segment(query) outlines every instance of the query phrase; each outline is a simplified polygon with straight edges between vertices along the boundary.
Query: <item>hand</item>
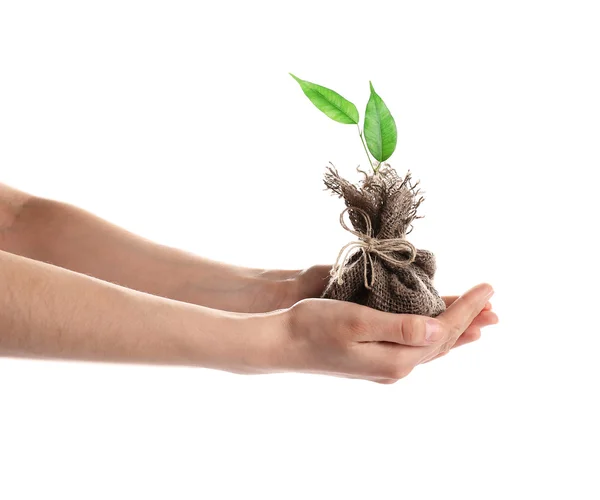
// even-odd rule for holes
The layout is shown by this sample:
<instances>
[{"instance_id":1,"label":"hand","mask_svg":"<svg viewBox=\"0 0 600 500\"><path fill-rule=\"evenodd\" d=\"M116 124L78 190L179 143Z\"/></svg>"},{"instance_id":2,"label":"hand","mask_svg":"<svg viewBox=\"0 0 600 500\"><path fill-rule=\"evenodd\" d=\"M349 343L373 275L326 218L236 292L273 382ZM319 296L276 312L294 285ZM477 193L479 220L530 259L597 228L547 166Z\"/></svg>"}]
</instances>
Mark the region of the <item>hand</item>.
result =
<instances>
[{"instance_id":1,"label":"hand","mask_svg":"<svg viewBox=\"0 0 600 500\"><path fill-rule=\"evenodd\" d=\"M478 340L481 336L481 330L483 327L492 325L498 323L498 317L492 310L492 306L491 302L487 302L483 309L458 339L452 347L453 348L461 346ZM459 297L457 296L448 296L442 297L448 309ZM450 351L446 351L437 355L434 357L422 362L424 363L445 355Z\"/></svg>"},{"instance_id":2,"label":"hand","mask_svg":"<svg viewBox=\"0 0 600 500\"><path fill-rule=\"evenodd\" d=\"M491 310L488 300L494 292L489 285L483 284L475 287L459 298L451 297L447 298L448 309L436 318L412 315L401 315L381 312L357 304L321 299L305 299L282 313L286 332L284 347L278 357L277 362L282 370L319 373L352 378L360 378L382 383L392 383L408 375L417 365L446 354L452 347L473 341L479 337L481 328L497 322L497 317Z\"/></svg>"},{"instance_id":3,"label":"hand","mask_svg":"<svg viewBox=\"0 0 600 500\"><path fill-rule=\"evenodd\" d=\"M304 270L277 270L265 271L261 274L261 278L268 280L262 283L261 303L257 302L253 304L253 312L273 311L290 307L303 299L320 297L324 291L330 277L331 266L325 265L316 265Z\"/></svg>"},{"instance_id":4,"label":"hand","mask_svg":"<svg viewBox=\"0 0 600 500\"><path fill-rule=\"evenodd\" d=\"M290 307L304 299L320 297L326 287L330 274L331 266L323 265L317 265L301 271L267 271L264 275L272 280L271 284L276 283L276 287L271 287L272 293L263 295L264 302L259 306L260 311L281 309ZM492 306L488 301L481 313L475 318L473 322L458 339L453 347L458 347L478 340L481 335L481 328L497 323L498 319L495 313L491 312ZM445 296L443 299L447 307L454 303L459 296Z\"/></svg>"}]
</instances>

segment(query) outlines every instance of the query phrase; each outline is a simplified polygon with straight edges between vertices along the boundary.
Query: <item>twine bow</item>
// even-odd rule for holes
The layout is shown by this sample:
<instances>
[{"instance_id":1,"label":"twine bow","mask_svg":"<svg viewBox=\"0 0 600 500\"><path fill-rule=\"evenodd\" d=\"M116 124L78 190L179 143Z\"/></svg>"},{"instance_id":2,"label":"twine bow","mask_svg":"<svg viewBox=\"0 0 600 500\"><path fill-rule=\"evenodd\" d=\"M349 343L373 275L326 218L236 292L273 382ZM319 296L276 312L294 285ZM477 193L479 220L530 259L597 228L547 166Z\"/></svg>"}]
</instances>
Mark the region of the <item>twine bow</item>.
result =
<instances>
[{"instance_id":1,"label":"twine bow","mask_svg":"<svg viewBox=\"0 0 600 500\"><path fill-rule=\"evenodd\" d=\"M374 256L397 267L405 267L411 264L415 259L417 251L413 244L403 238L380 239L374 238L371 220L368 214L363 210L357 207L347 207L340 215L340 223L343 228L359 239L342 246L331 272L331 276L335 279L339 285L343 284L342 276L346 265L353 251L357 249L362 251L364 262L364 287L371 291L374 282ZM362 233L348 227L344 219L344 215L351 210L361 215L364 219L366 232ZM410 258L401 260L393 257L392 252L400 252L405 251L410 252ZM358 260L346 269L351 268L359 262ZM368 274L369 266L371 271L370 280Z\"/></svg>"}]
</instances>

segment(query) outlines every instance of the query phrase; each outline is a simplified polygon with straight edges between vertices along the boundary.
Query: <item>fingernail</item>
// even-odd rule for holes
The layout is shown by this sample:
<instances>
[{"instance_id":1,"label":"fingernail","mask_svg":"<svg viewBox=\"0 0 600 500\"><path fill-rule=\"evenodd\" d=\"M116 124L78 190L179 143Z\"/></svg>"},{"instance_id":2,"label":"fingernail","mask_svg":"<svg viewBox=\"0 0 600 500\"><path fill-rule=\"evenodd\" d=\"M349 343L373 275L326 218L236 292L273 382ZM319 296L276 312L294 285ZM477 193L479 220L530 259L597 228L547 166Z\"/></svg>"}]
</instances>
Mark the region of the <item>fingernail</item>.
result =
<instances>
[{"instance_id":1,"label":"fingernail","mask_svg":"<svg viewBox=\"0 0 600 500\"><path fill-rule=\"evenodd\" d=\"M432 319L428 319L425 324L425 342L433 343L441 339L443 335L443 331L442 326L439 321Z\"/></svg>"}]
</instances>

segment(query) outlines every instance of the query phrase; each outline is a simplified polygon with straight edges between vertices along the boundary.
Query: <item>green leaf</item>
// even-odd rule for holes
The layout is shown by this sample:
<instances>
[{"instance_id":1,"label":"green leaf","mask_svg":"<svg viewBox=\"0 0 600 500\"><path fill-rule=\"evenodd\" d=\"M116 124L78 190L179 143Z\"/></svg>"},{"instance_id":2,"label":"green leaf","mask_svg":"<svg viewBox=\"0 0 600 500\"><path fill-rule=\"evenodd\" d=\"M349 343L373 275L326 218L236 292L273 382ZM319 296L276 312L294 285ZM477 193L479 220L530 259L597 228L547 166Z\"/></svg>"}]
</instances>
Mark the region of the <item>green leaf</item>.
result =
<instances>
[{"instance_id":1,"label":"green leaf","mask_svg":"<svg viewBox=\"0 0 600 500\"><path fill-rule=\"evenodd\" d=\"M359 116L358 111L355 105L334 91L316 84L301 79L290 73L290 74L300 85L304 93L318 109L334 120L344 124L358 124Z\"/></svg>"},{"instance_id":2,"label":"green leaf","mask_svg":"<svg viewBox=\"0 0 600 500\"><path fill-rule=\"evenodd\" d=\"M375 91L370 81L371 94L365 112L364 129L364 133L368 147L374 158L380 162L386 161L392 154L396 148L397 140L397 131L394 119L391 115L389 110L379 95Z\"/></svg>"}]
</instances>

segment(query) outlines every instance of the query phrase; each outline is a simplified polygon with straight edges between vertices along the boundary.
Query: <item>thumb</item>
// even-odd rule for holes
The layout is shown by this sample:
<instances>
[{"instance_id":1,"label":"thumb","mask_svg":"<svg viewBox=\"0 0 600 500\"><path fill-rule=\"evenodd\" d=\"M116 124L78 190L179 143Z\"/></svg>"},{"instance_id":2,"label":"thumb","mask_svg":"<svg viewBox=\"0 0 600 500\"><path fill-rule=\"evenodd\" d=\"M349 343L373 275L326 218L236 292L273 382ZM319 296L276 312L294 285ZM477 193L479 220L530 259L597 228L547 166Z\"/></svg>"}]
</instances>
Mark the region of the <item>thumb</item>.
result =
<instances>
[{"instance_id":1,"label":"thumb","mask_svg":"<svg viewBox=\"0 0 600 500\"><path fill-rule=\"evenodd\" d=\"M371 341L383 341L410 346L428 346L442 341L454 343L481 311L493 293L492 287L487 284L482 284L473 288L454 302L446 311L436 318L432 318L425 316L402 314L385 313L378 311L373 311L369 316L368 322L370 326L368 336Z\"/></svg>"},{"instance_id":2,"label":"thumb","mask_svg":"<svg viewBox=\"0 0 600 500\"><path fill-rule=\"evenodd\" d=\"M370 325L368 336L369 341L389 342L409 346L427 346L443 339L446 334L442 324L429 317L417 315L388 313L377 311L373 311L368 321Z\"/></svg>"}]
</instances>

